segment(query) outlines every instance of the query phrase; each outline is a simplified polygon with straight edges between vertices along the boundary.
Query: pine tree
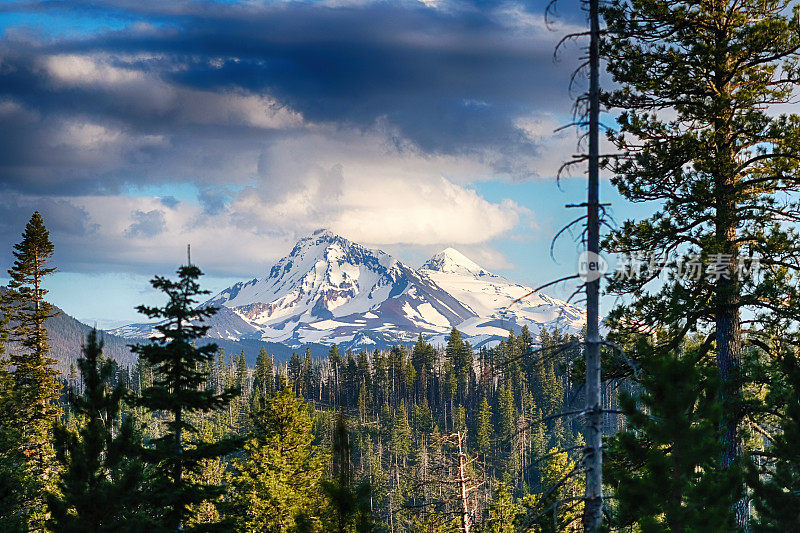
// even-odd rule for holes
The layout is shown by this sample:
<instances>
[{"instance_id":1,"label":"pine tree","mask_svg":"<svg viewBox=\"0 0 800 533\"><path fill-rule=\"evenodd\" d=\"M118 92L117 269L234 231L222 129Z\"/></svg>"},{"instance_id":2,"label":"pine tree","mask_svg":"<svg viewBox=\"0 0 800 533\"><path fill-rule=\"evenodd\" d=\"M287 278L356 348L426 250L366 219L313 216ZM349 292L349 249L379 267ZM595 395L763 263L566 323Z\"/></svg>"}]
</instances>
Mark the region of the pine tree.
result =
<instances>
[{"instance_id":1,"label":"pine tree","mask_svg":"<svg viewBox=\"0 0 800 533\"><path fill-rule=\"evenodd\" d=\"M236 359L236 387L240 396L245 398L249 393L248 387L249 383L248 378L248 369L245 355L243 350Z\"/></svg>"},{"instance_id":2,"label":"pine tree","mask_svg":"<svg viewBox=\"0 0 800 533\"><path fill-rule=\"evenodd\" d=\"M78 421L77 432L62 424L56 426L55 435L56 457L62 468L58 481L57 490L49 495L48 500L51 516L47 523L54 531L71 532L129 531L151 527L141 506L140 495L145 473L143 463L135 456L141 439L130 417L121 420L121 403L126 390L124 384L118 383L112 390L109 385L117 366L102 355L103 342L98 337L97 330L89 332L83 351L84 357L77 360L84 386L82 394L70 396L70 405Z\"/></svg>"},{"instance_id":3,"label":"pine tree","mask_svg":"<svg viewBox=\"0 0 800 533\"><path fill-rule=\"evenodd\" d=\"M287 368L288 378L294 388L295 393L300 394L300 381L302 369L302 363L300 358L296 352L293 352Z\"/></svg>"},{"instance_id":4,"label":"pine tree","mask_svg":"<svg viewBox=\"0 0 800 533\"><path fill-rule=\"evenodd\" d=\"M187 529L211 530L230 528L230 518L222 516L220 501L207 500L197 504L190 505L188 514ZM221 457L213 457L200 460L197 469L187 473L187 480L206 485L219 486L224 484L225 478L226 460ZM204 423L199 436L200 442L210 444L220 437L215 434L215 428L213 423ZM225 525L219 523L224 519Z\"/></svg>"},{"instance_id":5,"label":"pine tree","mask_svg":"<svg viewBox=\"0 0 800 533\"><path fill-rule=\"evenodd\" d=\"M400 406L396 410L391 425L391 450L395 458L396 465L401 458L404 464L411 450L412 433L408 421L408 416L405 403L405 400L401 400Z\"/></svg>"},{"instance_id":6,"label":"pine tree","mask_svg":"<svg viewBox=\"0 0 800 533\"><path fill-rule=\"evenodd\" d=\"M309 525L312 530L322 528L320 492L320 483L327 458L312 443L314 438L312 431L313 422L310 408L306 402L296 396L282 377L277 391L262 410L254 414L254 436L244 444L245 458L233 461L233 472L228 479L231 490L231 511L242 531L265 531L286 532L298 530L300 524Z\"/></svg>"},{"instance_id":7,"label":"pine tree","mask_svg":"<svg viewBox=\"0 0 800 533\"><path fill-rule=\"evenodd\" d=\"M267 398L271 394L273 387L273 372L272 359L263 346L257 356L253 377L252 398L253 410L260 410Z\"/></svg>"},{"instance_id":8,"label":"pine tree","mask_svg":"<svg viewBox=\"0 0 800 533\"><path fill-rule=\"evenodd\" d=\"M13 255L15 260L8 272L10 277L8 288L2 295L2 307L8 326L8 339L15 343L8 360L14 369L6 383L10 387L4 391L6 412L0 421L8 455L0 468L7 467L18 470L8 475L22 484L11 490L17 494L16 501L0 513L15 522L20 516L26 516L32 530L43 528L45 493L52 489L54 478L54 459L51 441L51 429L61 411L55 403L60 394L61 387L56 378L57 373L51 366L56 362L50 355L45 320L52 316L52 306L43 299L48 291L43 287L44 278L55 271L54 267L48 266L54 250L42 217L37 211L31 217L22 236L22 241L14 246Z\"/></svg>"},{"instance_id":9,"label":"pine tree","mask_svg":"<svg viewBox=\"0 0 800 533\"><path fill-rule=\"evenodd\" d=\"M514 403L512 388L509 384L505 384L500 388L498 411L498 436L500 440L499 450L501 457L503 471L503 481L511 486L513 480L518 479L519 462L519 458L514 449L514 440L516 432L516 425L517 415Z\"/></svg>"},{"instance_id":10,"label":"pine tree","mask_svg":"<svg viewBox=\"0 0 800 533\"><path fill-rule=\"evenodd\" d=\"M220 394L204 387L208 377L208 367L203 364L213 362L218 349L215 343L197 347L195 341L205 335L209 328L201 323L216 312L216 307L195 307L197 296L209 293L200 289L197 280L203 273L193 264L177 269L178 281L173 281L157 275L151 282L153 287L164 292L169 300L163 307L138 306L137 310L149 317L164 320L155 327L161 335L148 344L137 344L131 349L155 368L155 376L152 386L144 390L136 403L152 412L163 412L169 415L165 433L153 442L154 446L142 450L145 460L154 466L155 473L151 483L148 503L158 510L165 526L174 529L181 529L191 517L188 512L189 507L216 498L223 493L221 487L187 479L187 473L196 471L203 460L221 456L229 450L232 444L229 440L210 444L201 441L197 427L189 420L192 414L211 413L225 407L236 394L236 390L227 390Z\"/></svg>"},{"instance_id":11,"label":"pine tree","mask_svg":"<svg viewBox=\"0 0 800 533\"><path fill-rule=\"evenodd\" d=\"M454 370L457 384L456 397L458 402L463 403L466 397L467 391L470 384L475 379L472 379L473 367L473 355L471 345L462 341L461 334L456 328L452 328L446 349L446 355Z\"/></svg>"},{"instance_id":12,"label":"pine tree","mask_svg":"<svg viewBox=\"0 0 800 533\"><path fill-rule=\"evenodd\" d=\"M654 202L659 209L645 220L628 220L605 241L606 250L633 256L629 274L639 269L634 260L665 262L672 273L664 283L647 284L660 275L660 268L643 267L641 275L620 276L611 283L609 292L633 294L630 304L612 313L608 322L613 328L633 333L644 328L670 327L670 339L664 339L664 350L675 349L687 332L700 330L713 335L723 400L722 466L733 466L742 450L741 421L744 415L742 401L742 311L755 318L748 326L750 336L797 306L796 276L800 270L792 258L800 254L797 233L792 227L798 222L796 192L800 191L797 151L800 144L800 116L776 116L771 107L790 101L797 81L800 13L785 0L690 2L682 0L613 0L602 8L607 27L600 49L618 89L605 95L606 106L619 112L619 131L609 136L621 156L612 161L613 182L621 194L632 202ZM753 264L744 258L761 257L761 275L739 275ZM747 510L743 500L738 504L738 524L745 526Z\"/></svg>"},{"instance_id":13,"label":"pine tree","mask_svg":"<svg viewBox=\"0 0 800 533\"><path fill-rule=\"evenodd\" d=\"M237 408L236 431L239 436L243 436L249 429L250 413L250 398L248 370L246 359L243 350L236 359L236 388L238 396Z\"/></svg>"},{"instance_id":14,"label":"pine tree","mask_svg":"<svg viewBox=\"0 0 800 533\"><path fill-rule=\"evenodd\" d=\"M333 479L322 481L322 486L331 503L335 518L327 529L341 533L356 532L368 532L373 530L369 507L370 489L368 482L354 484L351 456L350 436L344 411L341 407L336 416L332 449L332 465Z\"/></svg>"},{"instance_id":15,"label":"pine tree","mask_svg":"<svg viewBox=\"0 0 800 533\"><path fill-rule=\"evenodd\" d=\"M764 464L759 470L753 463L748 474L749 482L753 489L753 499L756 516L753 531L775 533L793 531L800 531L800 515L797 511L800 507L800 362L794 349L785 350L778 359L771 381L772 386L766 401L768 409L780 414L779 426L762 457Z\"/></svg>"},{"instance_id":16,"label":"pine tree","mask_svg":"<svg viewBox=\"0 0 800 533\"><path fill-rule=\"evenodd\" d=\"M373 397L376 405L382 405L387 400L388 396L387 370L386 357L380 350L376 348L373 353L372 363L373 367L373 380L374 392Z\"/></svg>"},{"instance_id":17,"label":"pine tree","mask_svg":"<svg viewBox=\"0 0 800 533\"><path fill-rule=\"evenodd\" d=\"M300 394L307 398L313 398L313 392L312 388L313 378L313 365L311 355L310 347L307 347L303 359L300 376Z\"/></svg>"},{"instance_id":18,"label":"pine tree","mask_svg":"<svg viewBox=\"0 0 800 533\"><path fill-rule=\"evenodd\" d=\"M335 406L338 405L339 399L340 370L341 364L341 357L337 345L333 344L330 349L328 356L330 367L329 385L330 403Z\"/></svg>"},{"instance_id":19,"label":"pine tree","mask_svg":"<svg viewBox=\"0 0 800 533\"><path fill-rule=\"evenodd\" d=\"M568 454L553 447L547 454L547 460L543 470L541 491L524 497L520 504L524 511L524 515L517 519L524 526L524 530L532 530L543 533L559 533L563 532L576 533L583 530L581 523L584 504L583 499L585 491L584 482L577 470L577 464L569 458Z\"/></svg>"},{"instance_id":20,"label":"pine tree","mask_svg":"<svg viewBox=\"0 0 800 533\"><path fill-rule=\"evenodd\" d=\"M718 429L722 414L720 404L716 396L718 388L715 368L700 358L702 351L691 349L682 357L674 352L665 354L657 352L642 360L638 384L642 391L638 398L624 393L619 401L627 417L627 428L609 440L604 475L615 496L611 522L613 526L622 528L635 526L644 532L731 531L736 529L733 505L741 495L738 472L730 468L722 469Z\"/></svg>"},{"instance_id":21,"label":"pine tree","mask_svg":"<svg viewBox=\"0 0 800 533\"><path fill-rule=\"evenodd\" d=\"M486 397L484 397L481 402L478 415L477 428L477 446L478 452L482 454L484 462L484 468L486 468L487 457L490 453L492 444L491 440L493 432L492 421L492 411L490 406Z\"/></svg>"},{"instance_id":22,"label":"pine tree","mask_svg":"<svg viewBox=\"0 0 800 533\"><path fill-rule=\"evenodd\" d=\"M271 358L264 347L262 347L257 355L254 376L253 388L259 392L262 396L266 396L272 391L273 379L273 363Z\"/></svg>"},{"instance_id":23,"label":"pine tree","mask_svg":"<svg viewBox=\"0 0 800 533\"><path fill-rule=\"evenodd\" d=\"M512 495L507 485L503 483L499 483L493 500L489 510L489 514L488 518L479 531L487 533L515 533L516 530L515 523L521 510L518 505L514 503Z\"/></svg>"},{"instance_id":24,"label":"pine tree","mask_svg":"<svg viewBox=\"0 0 800 533\"><path fill-rule=\"evenodd\" d=\"M458 382L456 374L451 361L445 361L442 366L440 383L442 388L443 398L445 405L442 413L443 417L443 427L447 430L452 429L452 424L454 416L454 408L457 392Z\"/></svg>"},{"instance_id":25,"label":"pine tree","mask_svg":"<svg viewBox=\"0 0 800 533\"><path fill-rule=\"evenodd\" d=\"M425 340L421 332L414 346L412 354L412 363L419 374L425 367L429 371L433 370L435 359L435 352L431 344L425 341Z\"/></svg>"}]
</instances>

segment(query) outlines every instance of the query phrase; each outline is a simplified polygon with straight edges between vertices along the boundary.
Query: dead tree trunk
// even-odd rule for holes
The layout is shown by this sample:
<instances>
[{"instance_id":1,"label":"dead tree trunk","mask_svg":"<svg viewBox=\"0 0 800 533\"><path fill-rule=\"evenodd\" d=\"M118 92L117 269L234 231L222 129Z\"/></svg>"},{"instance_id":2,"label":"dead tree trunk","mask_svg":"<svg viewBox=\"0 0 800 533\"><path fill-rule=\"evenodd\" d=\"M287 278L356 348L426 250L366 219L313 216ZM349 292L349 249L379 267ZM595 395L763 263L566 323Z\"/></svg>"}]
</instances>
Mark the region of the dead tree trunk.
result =
<instances>
[{"instance_id":1,"label":"dead tree trunk","mask_svg":"<svg viewBox=\"0 0 800 533\"><path fill-rule=\"evenodd\" d=\"M457 440L459 468L459 485L461 505L461 519L462 531L465 533L470 533L470 514L467 496L468 492L467 483L467 477L465 471L465 455L462 446L462 442L464 435L460 432L456 434Z\"/></svg>"},{"instance_id":2,"label":"dead tree trunk","mask_svg":"<svg viewBox=\"0 0 800 533\"><path fill-rule=\"evenodd\" d=\"M600 283L599 258L599 11L599 0L589 0L590 30L589 62L590 72L589 103L589 155L587 217L587 271L586 286L587 308L586 367L585 439L586 443L583 460L586 471L586 483L584 521L584 530L588 533L594 533L599 530L602 520L602 434L601 373L599 324L599 295Z\"/></svg>"}]
</instances>

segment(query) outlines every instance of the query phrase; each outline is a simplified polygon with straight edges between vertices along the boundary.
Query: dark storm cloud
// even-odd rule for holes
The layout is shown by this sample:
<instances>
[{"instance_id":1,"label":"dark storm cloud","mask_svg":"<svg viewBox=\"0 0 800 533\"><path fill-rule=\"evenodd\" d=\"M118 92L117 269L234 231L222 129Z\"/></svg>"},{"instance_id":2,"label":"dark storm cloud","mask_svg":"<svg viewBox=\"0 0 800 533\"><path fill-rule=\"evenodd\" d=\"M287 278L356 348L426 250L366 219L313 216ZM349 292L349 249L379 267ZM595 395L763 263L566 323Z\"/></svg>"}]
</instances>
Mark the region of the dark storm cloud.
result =
<instances>
[{"instance_id":1,"label":"dark storm cloud","mask_svg":"<svg viewBox=\"0 0 800 533\"><path fill-rule=\"evenodd\" d=\"M496 172L524 178L536 171L518 163L519 156L535 154L538 147L514 125L514 119L527 114L569 110L566 86L573 61L552 62L553 45L560 35L545 29L539 21L545 5L499 3L446 3L435 9L416 2L385 2L334 7L326 4L290 3L234 5L212 2L118 2L12 3L10 9L127 18L133 23L123 30L88 33L69 38L39 37L8 30L0 45L0 181L7 190L63 194L119 192L125 183L161 183L178 180L215 184L253 180L265 145L282 136L294 134L304 126L290 115L297 111L305 122L369 129L378 121L397 129L400 143L410 140L424 152L443 154L489 154ZM53 55L92 59L97 66L53 64ZM263 106L267 111L258 121L250 117ZM64 68L76 79L58 79Z\"/></svg>"}]
</instances>

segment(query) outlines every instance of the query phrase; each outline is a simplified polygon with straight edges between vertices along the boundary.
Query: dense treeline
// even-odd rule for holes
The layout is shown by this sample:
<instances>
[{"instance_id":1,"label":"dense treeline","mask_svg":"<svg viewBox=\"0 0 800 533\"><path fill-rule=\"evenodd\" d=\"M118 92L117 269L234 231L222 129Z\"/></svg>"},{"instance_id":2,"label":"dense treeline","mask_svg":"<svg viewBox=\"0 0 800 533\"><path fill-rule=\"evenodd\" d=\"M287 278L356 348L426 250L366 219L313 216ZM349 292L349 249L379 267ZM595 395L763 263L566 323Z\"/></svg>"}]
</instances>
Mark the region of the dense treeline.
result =
<instances>
[{"instance_id":1,"label":"dense treeline","mask_svg":"<svg viewBox=\"0 0 800 533\"><path fill-rule=\"evenodd\" d=\"M199 269L191 264L179 268L177 281L157 277L151 283L165 294L165 306L139 309L159 322L158 337L132 348L138 362L123 369L102 355L102 340L91 332L76 367L65 377L55 373L44 322L53 314L44 289L53 247L41 216L35 212L14 250L8 290L0 293L0 529L7 531L213 530L218 531L572 531L580 529L584 498L582 454L582 337L521 329L494 347L475 350L452 329L446 346L431 346L421 335L414 346L345 354L333 345L326 359L315 360L308 351L279 366L263 350L251 369L243 356L196 343L208 329L202 323L215 309L200 307ZM602 95L605 105L619 110L619 130L609 135L619 153L608 157L615 187L631 202L656 201L661 209L643 220L628 220L608 233L604 249L621 254L629 264L606 287L622 298L606 320L602 370L605 383L604 528L636 532L735 531L800 532L800 314L798 224L800 220L800 116L775 116L769 108L792 101L799 77L800 9L780 0L688 2L677 0L614 0L601 6L605 23L600 49L617 89Z\"/></svg>"},{"instance_id":2,"label":"dense treeline","mask_svg":"<svg viewBox=\"0 0 800 533\"><path fill-rule=\"evenodd\" d=\"M503 525L498 517L512 509L520 525L553 530L578 527L581 489L568 451L580 448L579 421L559 416L580 391L572 382L572 361L581 354L578 338L543 332L535 340L526 327L491 349L474 350L454 328L445 347L432 347L421 335L411 351L401 345L386 351L340 353L335 344L324 361L294 354L288 364L276 365L264 349L250 369L243 354L226 354L215 345L196 345L208 329L202 322L216 310L200 306L199 268L191 265L180 267L176 282L157 276L151 283L167 297L164 307L140 307L139 311L159 321L152 341L130 347L139 358L133 367L122 367L103 355L103 342L95 330L89 334L76 366L57 380L43 322L50 316L42 280L55 269L50 263L53 247L41 216L36 212L16 248L12 282L3 299L3 340L13 340L0 377L1 434L0 525L10 531L208 530L289 531L452 530Z\"/></svg>"},{"instance_id":3,"label":"dense treeline","mask_svg":"<svg viewBox=\"0 0 800 533\"><path fill-rule=\"evenodd\" d=\"M279 365L263 349L250 369L243 354L228 354L214 345L196 345L214 308L200 307L199 268L190 265L179 268L176 282L158 276L152 283L167 297L164 307L143 307L139 310L160 321L153 341L131 347L139 361L125 368L103 355L103 342L95 330L88 335L76 368L64 377L55 375L43 324L49 315L43 285L53 248L39 213L34 215L15 251L14 282L3 300L2 345L9 348L0 377L0 526L7 531L213 530L224 531L575 531L581 528L583 493L580 456L582 349L581 337L542 330L535 339L526 327L491 348L474 349L453 328L446 346L434 347L420 335L414 347L342 353L334 344L326 359L314 360L308 350ZM752 527L766 531L791 531L796 519L800 374L792 343L758 346L746 351L748 419L753 427L746 445L750 457L733 468L721 464L723 417L718 370L708 359L709 338L689 337L672 353L659 349L660 331L629 336L614 335L606 355L606 491L613 496L606 505L610 526L644 531L735 530L737 504L746 494L754 509Z\"/></svg>"},{"instance_id":4,"label":"dense treeline","mask_svg":"<svg viewBox=\"0 0 800 533\"><path fill-rule=\"evenodd\" d=\"M493 347L475 350L453 328L446 346L434 347L420 335L414 347L342 353L334 344L325 360L314 360L308 350L279 365L263 349L250 369L243 354L228 354L214 345L196 345L214 308L198 308L200 269L191 265L179 268L177 282L158 277L152 283L167 296L165 306L139 309L160 321L153 341L131 347L139 361L125 368L103 355L103 342L95 330L88 335L76 369L56 379L43 322L49 315L42 283L53 247L37 212L15 250L14 283L3 300L2 339L13 339L0 378L0 470L0 526L9 531L211 530L228 531L483 531L579 531L583 491L580 457L582 346L581 337L543 331L535 339L526 327ZM612 526L656 531L702 527L717 531L736 530L735 509L747 482L756 528L791 531L797 480L799 371L791 344L774 360L758 345L747 352L749 419L757 432L747 444L754 460L727 469L720 463L722 414L717 369L707 359L709 339L691 338L679 345L679 357L658 349L660 333L656 332L615 338L632 358L617 358L618 345L606 353L607 490L615 497L606 506ZM614 397L618 395L626 427L619 433ZM635 369L633 377L612 379Z\"/></svg>"},{"instance_id":5,"label":"dense treeline","mask_svg":"<svg viewBox=\"0 0 800 533\"><path fill-rule=\"evenodd\" d=\"M544 494L576 466L572 459L581 444L579 418L564 419L560 416L571 403L580 404L580 388L571 382L571 368L563 363L581 355L577 338L543 331L536 341L525 327L519 336L513 334L494 348L474 351L454 328L445 347L435 348L421 337L410 351L401 345L386 351L340 353L334 345L327 360L314 360L309 353L294 355L288 363L277 365L264 349L257 357L255 368L249 369L242 354L217 353L215 360L205 365L205 389L214 393L235 392L226 407L205 418L206 432L215 439L238 437L246 440L244 450L250 462L233 453L218 469L237 473L229 480L257 492L262 484L297 482L302 471L304 488L293 499L285 496L266 514L285 515L288 521L312 512L303 508L303 501L318 505L326 483L338 479L342 463L348 466L348 487L360 489L371 525L376 529L398 530L410 527L460 529L462 507L467 506L468 520L476 526L488 521L497 490L523 503L531 523L559 523L557 530L579 526L580 504L574 500L539 517L534 516L557 501L582 495L579 479L569 479L551 494ZM263 434L264 410L287 409L286 404L294 405L293 431L267 445L255 435ZM283 457L287 470L268 480L257 466L269 460L263 455L286 443L287 439L299 439L305 443L300 457ZM143 360L120 376L136 397L149 388L155 376L151 366ZM144 410L139 420L149 436L162 435L165 420ZM245 513L247 524L263 523L264 517L248 516L248 503L231 492L235 507ZM459 477L459 443L465 459L463 480ZM263 491L258 498L261 506L277 495ZM469 491L465 502L460 496L461 484Z\"/></svg>"},{"instance_id":6,"label":"dense treeline","mask_svg":"<svg viewBox=\"0 0 800 533\"><path fill-rule=\"evenodd\" d=\"M453 328L446 346L434 347L420 335L414 347L343 353L334 344L325 360L314 360L308 350L279 365L263 349L250 369L243 354L227 354L215 345L197 346L215 309L201 306L200 270L191 264L179 268L177 281L156 277L151 283L167 297L164 307L140 307L140 311L159 321L152 341L130 347L139 361L124 368L103 355L103 342L95 330L88 335L76 368L59 377L52 367L44 321L50 316L43 281L51 271L52 245L40 215L35 213L15 249L10 288L4 294L0 337L5 360L0 376L0 524L4 531L180 531L578 531L581 527L583 496L580 456L582 349L581 337L543 331L535 339L526 327L491 348L474 349ZM635 531L736 530L740 500L752 504L752 527L764 531L795 531L800 440L800 374L795 344L778 335L745 351L744 415L750 424L745 459L732 466L722 464L724 416L718 369L708 358L712 337L689 336L670 352L661 349L661 330L622 335L613 331L606 355L606 473L609 525Z\"/></svg>"}]
</instances>

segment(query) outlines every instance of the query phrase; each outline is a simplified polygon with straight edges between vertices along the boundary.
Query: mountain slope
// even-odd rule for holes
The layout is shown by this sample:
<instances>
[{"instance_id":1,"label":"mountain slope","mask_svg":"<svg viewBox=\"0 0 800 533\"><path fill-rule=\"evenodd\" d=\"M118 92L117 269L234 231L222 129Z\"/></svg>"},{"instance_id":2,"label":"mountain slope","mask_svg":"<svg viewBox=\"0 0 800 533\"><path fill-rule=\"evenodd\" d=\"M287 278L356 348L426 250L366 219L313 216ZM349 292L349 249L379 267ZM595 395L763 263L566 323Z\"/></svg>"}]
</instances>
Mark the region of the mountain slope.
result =
<instances>
[{"instance_id":1,"label":"mountain slope","mask_svg":"<svg viewBox=\"0 0 800 533\"><path fill-rule=\"evenodd\" d=\"M48 332L48 340L51 350L51 356L57 360L56 369L63 373L67 372L70 364L83 356L82 349L88 334L92 328L76 319L54 306L53 311L56 315L45 320L45 326ZM129 341L123 337L105 332L101 332L104 344L103 351L104 355L114 360L122 366L127 366L135 363L137 357L129 351L128 345Z\"/></svg>"},{"instance_id":2,"label":"mountain slope","mask_svg":"<svg viewBox=\"0 0 800 533\"><path fill-rule=\"evenodd\" d=\"M418 271L379 250L372 250L324 230L319 230L297 243L288 255L272 266L265 277L240 282L222 291L203 304L219 307L221 311L210 320L209 337L234 341L247 339L282 343L294 348L311 343L326 345L335 343L357 348L366 348L412 342L421 332L436 341L456 326L469 337L475 346L496 342L507 335L509 329L519 330L527 324L535 334L541 327L579 330L583 321L581 309L540 294L533 295L508 309L510 303L532 290L487 271L452 248L435 255ZM152 334L152 324L135 324L118 329L113 332L130 338L142 338Z\"/></svg>"},{"instance_id":3,"label":"mountain slope","mask_svg":"<svg viewBox=\"0 0 800 533\"><path fill-rule=\"evenodd\" d=\"M92 328L76 319L54 306L53 310L56 314L45 322L48 333L51 355L57 361L54 368L63 374L67 374L71 363L82 357L82 347L86 340L87 335ZM288 362L294 350L284 344L244 338L240 339L219 336L215 338L200 339L198 344L203 345L213 343L218 344L226 353L233 354L244 353L250 366L254 366L258 352L264 347L276 362ZM104 355L114 360L123 367L135 365L137 356L130 351L129 344L139 342L146 336L141 332L152 333L152 324L138 325L138 330L134 332L129 325L123 328L129 335L121 335L119 330L115 330L116 334L104 331L100 333L104 342ZM329 347L319 344L309 344L313 357L324 357ZM229 310L229 314L241 319ZM225 316L225 310L219 312ZM227 324L226 319L221 324ZM9 350L14 348L9 346Z\"/></svg>"},{"instance_id":4,"label":"mountain slope","mask_svg":"<svg viewBox=\"0 0 800 533\"><path fill-rule=\"evenodd\" d=\"M456 298L471 310L475 316L464 321L457 326L460 331L468 336L483 339L499 336L506 336L509 328L518 332L526 324L535 335L541 328L566 330L572 332L579 331L584 321L583 310L539 292L531 294L533 288L512 282L481 267L456 250L448 248L434 256L422 266L419 272L421 276L428 279Z\"/></svg>"},{"instance_id":5,"label":"mountain slope","mask_svg":"<svg viewBox=\"0 0 800 533\"><path fill-rule=\"evenodd\" d=\"M382 251L371 250L324 230L319 230L309 237L300 240L290 253L269 270L268 277L237 283L211 299L207 304L230 309L249 324L260 329L262 338L297 344L312 342L332 343L350 340L358 333L364 331L382 332L399 340L415 337L419 333L432 333L462 322L475 315L454 297L406 265Z\"/></svg>"}]
</instances>

